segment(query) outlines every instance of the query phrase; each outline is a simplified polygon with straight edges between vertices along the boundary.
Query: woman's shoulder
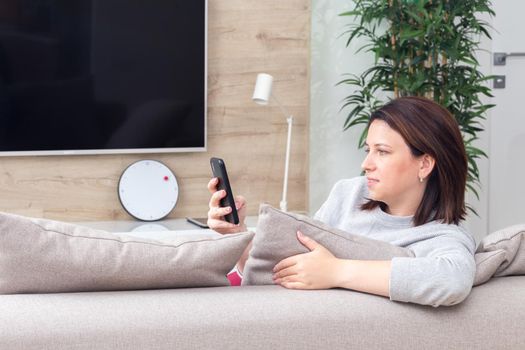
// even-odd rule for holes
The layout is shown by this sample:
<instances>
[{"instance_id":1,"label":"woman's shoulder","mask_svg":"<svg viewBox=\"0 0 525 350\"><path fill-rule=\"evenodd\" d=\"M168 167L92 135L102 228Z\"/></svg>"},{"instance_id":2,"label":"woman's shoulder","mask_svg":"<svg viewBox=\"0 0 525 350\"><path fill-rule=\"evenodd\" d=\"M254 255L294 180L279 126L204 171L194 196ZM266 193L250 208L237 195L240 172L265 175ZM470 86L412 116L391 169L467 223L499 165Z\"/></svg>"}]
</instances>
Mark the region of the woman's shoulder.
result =
<instances>
[{"instance_id":1,"label":"woman's shoulder","mask_svg":"<svg viewBox=\"0 0 525 350\"><path fill-rule=\"evenodd\" d=\"M332 192L336 191L340 192L341 191L348 193L348 192L353 193L353 192L358 193L367 193L367 186L366 177L361 176L345 179L337 181L333 187Z\"/></svg>"},{"instance_id":2,"label":"woman's shoulder","mask_svg":"<svg viewBox=\"0 0 525 350\"><path fill-rule=\"evenodd\" d=\"M365 198L368 194L366 183L366 178L362 177L354 177L356 178L343 179L336 182L332 188L327 199L317 212L315 218L324 222L334 225L334 223L342 218L360 206Z\"/></svg>"},{"instance_id":3,"label":"woman's shoulder","mask_svg":"<svg viewBox=\"0 0 525 350\"><path fill-rule=\"evenodd\" d=\"M368 190L365 177L359 176L361 177L356 177L347 179L343 179L336 182L331 191L329 196L329 200L339 202L344 202L346 206L359 206L365 201L368 196Z\"/></svg>"},{"instance_id":4,"label":"woman's shoulder","mask_svg":"<svg viewBox=\"0 0 525 350\"><path fill-rule=\"evenodd\" d=\"M440 220L436 220L427 223L421 226L421 228L430 234L435 237L441 237L447 239L455 240L465 246L471 251L475 250L476 244L475 240L468 230L462 225L450 224L444 223Z\"/></svg>"}]
</instances>

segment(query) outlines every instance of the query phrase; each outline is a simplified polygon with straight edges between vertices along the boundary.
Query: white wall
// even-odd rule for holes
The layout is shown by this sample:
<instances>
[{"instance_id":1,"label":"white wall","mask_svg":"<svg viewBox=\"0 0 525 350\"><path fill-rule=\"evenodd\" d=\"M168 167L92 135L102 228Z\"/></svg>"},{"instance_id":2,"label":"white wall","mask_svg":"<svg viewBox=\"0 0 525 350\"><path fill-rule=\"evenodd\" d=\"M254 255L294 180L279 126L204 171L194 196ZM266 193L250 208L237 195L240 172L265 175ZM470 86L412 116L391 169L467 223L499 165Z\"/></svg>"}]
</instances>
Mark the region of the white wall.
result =
<instances>
[{"instance_id":1,"label":"white wall","mask_svg":"<svg viewBox=\"0 0 525 350\"><path fill-rule=\"evenodd\" d=\"M341 36L352 17L338 17L339 13L349 10L351 6L351 1L325 0L312 0L311 73L310 168L310 201L309 208L312 215L317 210L326 198L332 186L338 179L360 175L360 166L364 153L357 149L357 142L360 132L357 128L343 132L342 128L347 110L339 112L343 97L352 93L350 87L334 85L341 79L343 74L348 72L359 74L366 68L373 64L373 57L368 54L355 54L356 48L361 45L356 41L350 48L345 48L346 38ZM482 187L479 202L471 193L467 197L467 202L478 211L479 218L470 213L465 224L478 242L489 230L488 200L489 196L489 160L483 159L478 162ZM491 52L480 51L478 55L481 65L481 71L486 75L491 74ZM478 146L490 154L490 136L488 130L480 135ZM482 42L482 49L491 51L491 41L487 39ZM486 126L492 123L491 113L488 112ZM486 98L484 102L489 103L491 99ZM519 5L525 7L525 1ZM490 23L493 19L486 18Z\"/></svg>"},{"instance_id":2,"label":"white wall","mask_svg":"<svg viewBox=\"0 0 525 350\"><path fill-rule=\"evenodd\" d=\"M346 38L340 36L345 30L345 26L348 22L348 17L338 17L339 14L350 9L350 2L337 0L312 0L311 68L310 152L309 190L310 196L310 203L309 208L311 215L317 210L326 198L333 184L339 179L357 176L360 172L360 164L364 153L357 148L360 131L356 128L343 132L343 127L346 111L339 112L344 97L350 94L351 90L344 86L335 86L343 77L343 73L354 72L360 72L369 66L369 62L373 57L365 54L355 55L355 43L349 48L345 47Z\"/></svg>"}]
</instances>

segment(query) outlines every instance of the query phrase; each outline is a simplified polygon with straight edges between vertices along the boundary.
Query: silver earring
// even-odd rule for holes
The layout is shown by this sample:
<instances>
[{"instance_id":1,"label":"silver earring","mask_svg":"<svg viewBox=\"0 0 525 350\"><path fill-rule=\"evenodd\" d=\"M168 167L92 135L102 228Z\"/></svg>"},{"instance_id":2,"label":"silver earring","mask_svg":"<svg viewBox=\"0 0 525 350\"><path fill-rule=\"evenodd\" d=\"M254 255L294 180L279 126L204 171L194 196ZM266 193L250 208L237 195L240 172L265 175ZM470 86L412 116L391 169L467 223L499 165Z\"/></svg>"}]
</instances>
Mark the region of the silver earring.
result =
<instances>
[{"instance_id":1,"label":"silver earring","mask_svg":"<svg viewBox=\"0 0 525 350\"><path fill-rule=\"evenodd\" d=\"M423 183L423 179L424 181L423 177L419 177L420 184L421 183Z\"/></svg>"}]
</instances>

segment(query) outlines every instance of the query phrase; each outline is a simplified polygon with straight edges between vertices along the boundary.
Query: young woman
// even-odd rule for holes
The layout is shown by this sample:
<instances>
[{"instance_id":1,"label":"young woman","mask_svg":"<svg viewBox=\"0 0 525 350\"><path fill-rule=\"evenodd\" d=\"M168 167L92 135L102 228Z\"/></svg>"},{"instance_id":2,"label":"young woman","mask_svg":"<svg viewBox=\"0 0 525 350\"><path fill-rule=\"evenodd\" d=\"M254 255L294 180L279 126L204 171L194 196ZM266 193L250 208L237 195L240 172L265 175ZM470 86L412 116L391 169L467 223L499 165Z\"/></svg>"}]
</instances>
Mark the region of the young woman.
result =
<instances>
[{"instance_id":1,"label":"young woman","mask_svg":"<svg viewBox=\"0 0 525 350\"><path fill-rule=\"evenodd\" d=\"M298 232L297 239L311 251L290 257L279 262L274 269L274 282L286 288L303 289L322 289L340 287L390 297L391 300L437 306L458 304L470 294L475 272L475 240L459 225L466 215L464 199L467 174L467 157L458 124L447 110L431 100L417 97L405 97L393 100L372 114L369 121L366 148L367 155L362 164L366 176L339 181L333 188L327 200L315 215L315 218L333 227L410 249L415 254L413 258L402 257L384 261L373 261L338 259L320 244ZM232 209L220 207L219 201L226 193L216 190L217 179L212 179L207 186L212 193L207 225L221 233L241 232L246 229L242 220L245 216L246 201L240 196L235 199L242 223L237 226L223 221L222 217ZM237 266L241 270L247 257L246 253Z\"/></svg>"}]
</instances>

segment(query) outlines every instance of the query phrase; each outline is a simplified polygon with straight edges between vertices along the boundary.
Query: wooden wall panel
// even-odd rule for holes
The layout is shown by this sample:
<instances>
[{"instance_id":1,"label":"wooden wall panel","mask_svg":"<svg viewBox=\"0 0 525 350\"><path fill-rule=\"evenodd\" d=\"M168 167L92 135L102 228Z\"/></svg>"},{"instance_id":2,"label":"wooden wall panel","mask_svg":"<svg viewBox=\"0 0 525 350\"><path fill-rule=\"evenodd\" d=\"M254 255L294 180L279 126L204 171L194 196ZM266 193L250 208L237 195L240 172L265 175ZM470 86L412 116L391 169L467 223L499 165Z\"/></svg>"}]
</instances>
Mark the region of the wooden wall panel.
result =
<instances>
[{"instance_id":1,"label":"wooden wall panel","mask_svg":"<svg viewBox=\"0 0 525 350\"><path fill-rule=\"evenodd\" d=\"M140 159L154 159L164 162L176 173L180 188L179 202L169 217L200 216L206 215L209 195L205 187L210 177L209 156L221 156L227 163L234 192L246 196L249 203L249 214L256 214L259 202L267 202L278 207L282 189L287 124L286 119L275 105L261 106L252 103L251 96L257 72L266 72L275 76L274 91L282 103L295 117L292 144L288 199L290 209L303 211L307 206L309 66L310 0L267 1L242 0L209 0L208 51L208 152L137 155L0 157L0 211L71 221L131 219L118 202L117 187L120 174L129 164Z\"/></svg>"}]
</instances>

